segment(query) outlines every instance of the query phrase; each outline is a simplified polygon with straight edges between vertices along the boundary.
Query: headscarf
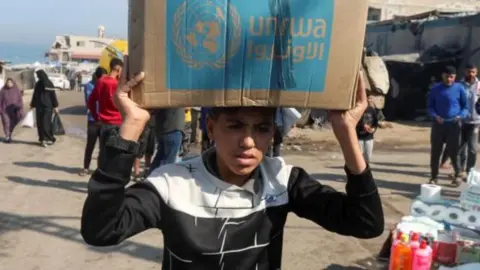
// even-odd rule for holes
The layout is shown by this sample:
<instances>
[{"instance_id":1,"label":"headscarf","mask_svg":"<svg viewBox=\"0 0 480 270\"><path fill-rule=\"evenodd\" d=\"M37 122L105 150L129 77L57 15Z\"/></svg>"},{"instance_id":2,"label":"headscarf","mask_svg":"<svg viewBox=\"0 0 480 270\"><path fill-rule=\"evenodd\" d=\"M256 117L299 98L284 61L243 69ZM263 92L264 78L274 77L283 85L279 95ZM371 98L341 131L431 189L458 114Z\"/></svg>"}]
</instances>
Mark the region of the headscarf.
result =
<instances>
[{"instance_id":1,"label":"headscarf","mask_svg":"<svg viewBox=\"0 0 480 270\"><path fill-rule=\"evenodd\" d=\"M12 78L7 78L7 79L4 86L3 87L0 92L0 113L5 113L10 110L19 110L19 111L23 108L23 104L22 93L15 82ZM7 84L9 81L13 83L12 87L8 88Z\"/></svg>"},{"instance_id":2,"label":"headscarf","mask_svg":"<svg viewBox=\"0 0 480 270\"><path fill-rule=\"evenodd\" d=\"M37 70L36 73L38 80L37 84L38 83L40 86L44 86L40 88L44 90L48 90L52 91L55 90L54 84L53 84L44 70Z\"/></svg>"}]
</instances>

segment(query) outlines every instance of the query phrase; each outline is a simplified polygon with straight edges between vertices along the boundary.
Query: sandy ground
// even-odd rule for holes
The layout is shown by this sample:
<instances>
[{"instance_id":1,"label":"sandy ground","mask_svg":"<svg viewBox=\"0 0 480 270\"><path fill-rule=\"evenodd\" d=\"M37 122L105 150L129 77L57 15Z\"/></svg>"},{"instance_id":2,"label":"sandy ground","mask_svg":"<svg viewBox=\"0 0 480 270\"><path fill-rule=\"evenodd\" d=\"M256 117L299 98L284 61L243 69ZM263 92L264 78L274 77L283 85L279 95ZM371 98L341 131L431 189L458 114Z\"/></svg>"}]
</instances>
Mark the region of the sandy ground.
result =
<instances>
[{"instance_id":1,"label":"sandy ground","mask_svg":"<svg viewBox=\"0 0 480 270\"><path fill-rule=\"evenodd\" d=\"M14 144L0 144L0 234L0 269L44 270L117 269L160 269L162 260L162 233L153 229L133 237L120 246L108 248L96 248L85 245L79 233L79 222L83 203L85 198L88 178L77 176L83 159L85 117L81 93L63 92L58 94L62 107L62 118L69 134L61 137L56 145L46 149L35 146L36 137L35 130L20 128L16 130ZM387 230L408 212L411 200L419 191L419 186L428 179L428 154L427 150L428 129L411 125L396 125L393 129L379 131L377 138L378 146L371 165L383 200L386 223L386 230L383 236L370 240L360 240L331 233L308 221L300 219L294 215L289 216L285 231L282 269L302 270L331 269L384 269L374 258L386 236ZM286 152L285 157L288 162L303 167L315 178L340 190L344 189L345 181L342 157L330 131L297 130L291 135L298 138L290 144L310 149L306 151L294 149ZM452 190L445 186L445 190L457 196L458 191ZM441 184L448 184L445 174L441 180Z\"/></svg>"}]
</instances>

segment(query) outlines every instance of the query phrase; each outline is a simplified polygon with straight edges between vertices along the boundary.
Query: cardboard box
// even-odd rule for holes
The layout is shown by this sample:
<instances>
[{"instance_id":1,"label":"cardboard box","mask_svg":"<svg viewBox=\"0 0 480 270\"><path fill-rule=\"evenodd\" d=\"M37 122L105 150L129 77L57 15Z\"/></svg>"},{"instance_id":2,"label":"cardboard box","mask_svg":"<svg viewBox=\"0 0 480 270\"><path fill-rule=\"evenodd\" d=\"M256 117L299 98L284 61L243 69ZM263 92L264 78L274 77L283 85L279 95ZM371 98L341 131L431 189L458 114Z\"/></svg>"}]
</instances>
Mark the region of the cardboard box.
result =
<instances>
[{"instance_id":1,"label":"cardboard box","mask_svg":"<svg viewBox=\"0 0 480 270\"><path fill-rule=\"evenodd\" d=\"M277 106L332 109L347 109L353 107L355 96L354 90L362 55L368 6L366 0L157 0L130 0L129 21L129 38L130 72L145 71L146 78L142 86L134 92L133 99L144 107L221 106Z\"/></svg>"}]
</instances>

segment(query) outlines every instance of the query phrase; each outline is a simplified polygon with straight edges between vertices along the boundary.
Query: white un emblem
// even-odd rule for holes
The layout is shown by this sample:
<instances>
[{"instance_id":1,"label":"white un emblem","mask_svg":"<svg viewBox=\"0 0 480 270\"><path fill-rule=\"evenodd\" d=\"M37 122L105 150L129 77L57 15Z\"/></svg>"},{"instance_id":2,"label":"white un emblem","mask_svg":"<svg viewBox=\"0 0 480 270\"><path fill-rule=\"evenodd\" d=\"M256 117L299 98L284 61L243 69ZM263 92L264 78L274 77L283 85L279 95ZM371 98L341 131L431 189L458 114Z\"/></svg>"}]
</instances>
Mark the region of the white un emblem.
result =
<instances>
[{"instance_id":1,"label":"white un emblem","mask_svg":"<svg viewBox=\"0 0 480 270\"><path fill-rule=\"evenodd\" d=\"M176 50L182 61L191 68L201 68L208 67L218 69L225 68L226 63L236 54L240 46L241 36L241 20L236 8L230 3L226 4L222 2L199 0L187 0L181 5L176 10L173 21L172 37ZM224 39L228 36L228 40Z\"/></svg>"}]
</instances>

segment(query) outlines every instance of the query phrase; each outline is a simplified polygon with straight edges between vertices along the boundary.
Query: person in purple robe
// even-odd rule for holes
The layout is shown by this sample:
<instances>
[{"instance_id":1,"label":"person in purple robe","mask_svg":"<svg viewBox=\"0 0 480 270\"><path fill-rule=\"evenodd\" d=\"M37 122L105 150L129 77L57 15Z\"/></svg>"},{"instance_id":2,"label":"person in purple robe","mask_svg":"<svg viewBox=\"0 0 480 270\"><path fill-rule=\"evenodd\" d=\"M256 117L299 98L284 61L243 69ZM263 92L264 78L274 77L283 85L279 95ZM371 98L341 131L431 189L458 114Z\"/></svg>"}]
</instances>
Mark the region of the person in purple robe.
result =
<instances>
[{"instance_id":1,"label":"person in purple robe","mask_svg":"<svg viewBox=\"0 0 480 270\"><path fill-rule=\"evenodd\" d=\"M23 106L22 91L18 88L16 84L12 78L8 78L4 86L0 92L0 116L3 127L5 138L5 143L10 143L12 140L12 133L14 129L23 117Z\"/></svg>"}]
</instances>

